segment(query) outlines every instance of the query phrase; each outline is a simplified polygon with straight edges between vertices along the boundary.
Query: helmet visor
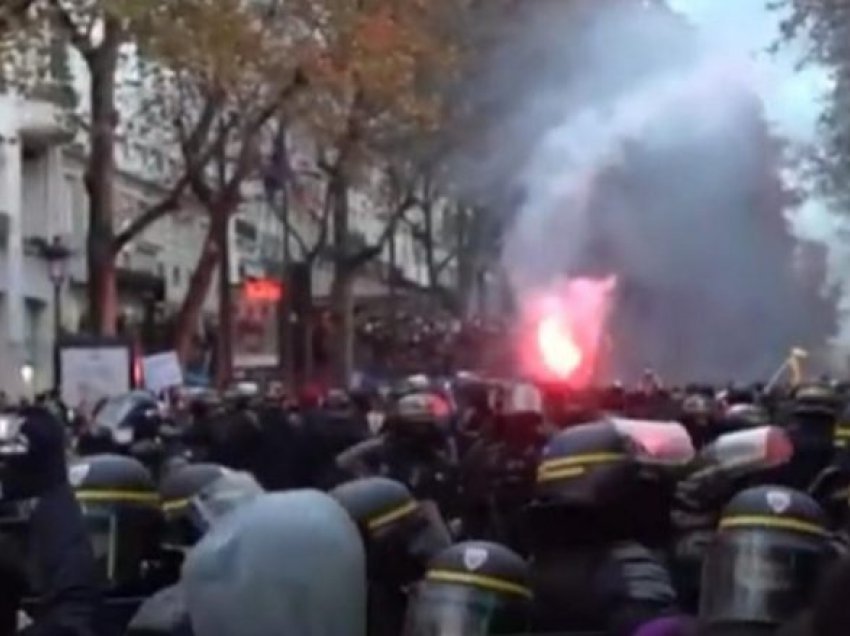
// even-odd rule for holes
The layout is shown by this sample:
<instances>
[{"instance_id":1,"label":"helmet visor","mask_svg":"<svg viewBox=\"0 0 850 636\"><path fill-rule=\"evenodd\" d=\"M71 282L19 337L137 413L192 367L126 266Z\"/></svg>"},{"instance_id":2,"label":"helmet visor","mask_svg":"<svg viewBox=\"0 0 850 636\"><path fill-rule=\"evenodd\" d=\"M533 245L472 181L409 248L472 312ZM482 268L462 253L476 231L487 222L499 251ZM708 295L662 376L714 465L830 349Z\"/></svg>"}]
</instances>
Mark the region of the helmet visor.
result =
<instances>
[{"instance_id":1,"label":"helmet visor","mask_svg":"<svg viewBox=\"0 0 850 636\"><path fill-rule=\"evenodd\" d=\"M420 585L411 604L408 609L403 636L488 636L498 634L512 634L523 633L526 627L525 614L507 595L466 585L440 584L427 582Z\"/></svg>"}]
</instances>

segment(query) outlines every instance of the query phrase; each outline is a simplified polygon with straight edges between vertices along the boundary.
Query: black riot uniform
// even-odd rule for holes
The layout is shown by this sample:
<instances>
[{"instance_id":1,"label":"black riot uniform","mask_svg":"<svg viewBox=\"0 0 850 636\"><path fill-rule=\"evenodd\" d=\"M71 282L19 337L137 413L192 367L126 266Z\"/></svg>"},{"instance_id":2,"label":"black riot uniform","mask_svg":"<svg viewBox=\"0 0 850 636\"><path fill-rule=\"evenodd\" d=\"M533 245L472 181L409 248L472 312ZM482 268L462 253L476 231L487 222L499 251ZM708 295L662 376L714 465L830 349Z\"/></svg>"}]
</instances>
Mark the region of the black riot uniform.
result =
<instances>
[{"instance_id":1,"label":"black riot uniform","mask_svg":"<svg viewBox=\"0 0 850 636\"><path fill-rule=\"evenodd\" d=\"M521 557L507 548L496 543L468 541L448 548L432 560L423 581L417 586L408 609L404 636L441 636L445 634L461 634L467 636L515 635L528 633L530 623L532 591L530 586L528 565Z\"/></svg>"},{"instance_id":2,"label":"black riot uniform","mask_svg":"<svg viewBox=\"0 0 850 636\"><path fill-rule=\"evenodd\" d=\"M69 485L65 459L65 438L61 423L47 411L37 406L13 414L5 414L0 420L0 633L13 633L19 607L26 593L37 595L39 603L24 606L34 621L25 633L35 636L61 634L72 636L91 636L98 602L97 578L94 559L80 510Z\"/></svg>"},{"instance_id":3,"label":"black riot uniform","mask_svg":"<svg viewBox=\"0 0 850 636\"><path fill-rule=\"evenodd\" d=\"M455 509L457 499L456 454L448 434L450 406L441 396L431 393L413 393L402 397L388 417L381 435L358 444L337 456L337 464L346 474L357 477L374 476L384 476L404 483L417 498L432 500L439 503L441 509L451 514Z\"/></svg>"},{"instance_id":4,"label":"black riot uniform","mask_svg":"<svg viewBox=\"0 0 850 636\"><path fill-rule=\"evenodd\" d=\"M158 493L148 470L137 460L122 455L96 455L81 459L69 468L69 477L82 510L88 534L104 584L105 596L98 622L98 635L122 634L130 618L144 599L162 584L156 564L158 557L158 544L162 523Z\"/></svg>"},{"instance_id":5,"label":"black riot uniform","mask_svg":"<svg viewBox=\"0 0 850 636\"><path fill-rule=\"evenodd\" d=\"M813 499L802 493L782 487L764 486L745 490L732 499L723 511L716 536L705 557L699 615L702 635L709 636L724 636L728 634L771 634L780 626L806 607L816 588L818 580L829 559L834 556L826 529L824 513Z\"/></svg>"},{"instance_id":6,"label":"black riot uniform","mask_svg":"<svg viewBox=\"0 0 850 636\"><path fill-rule=\"evenodd\" d=\"M373 477L351 481L336 488L330 493L351 515L361 530L366 548L369 583L369 636L398 636L402 628L406 601L404 589L422 576L430 559L451 544L451 538L439 511L432 502L418 502L402 483L385 478Z\"/></svg>"},{"instance_id":7,"label":"black riot uniform","mask_svg":"<svg viewBox=\"0 0 850 636\"><path fill-rule=\"evenodd\" d=\"M819 385L801 387L796 393L792 402L790 416L786 428L794 445L795 452L790 462L771 476L771 482L780 484L803 491L807 491L824 468L833 460L835 423L840 412L840 405L837 395L831 387Z\"/></svg>"},{"instance_id":8,"label":"black riot uniform","mask_svg":"<svg viewBox=\"0 0 850 636\"><path fill-rule=\"evenodd\" d=\"M619 431L612 422L601 421L572 428L555 435L543 451L537 473L536 496L528 511L535 603L534 630L538 632L583 631L600 631L613 636L628 635L644 622L676 611L676 597L667 568L652 551L633 538L643 530L635 521L662 526L662 519L655 519L655 508L644 507L651 498L633 451L635 443Z\"/></svg>"},{"instance_id":9,"label":"black riot uniform","mask_svg":"<svg viewBox=\"0 0 850 636\"><path fill-rule=\"evenodd\" d=\"M171 541L171 550L186 551L204 536L210 528L233 511L253 500L265 491L250 474L226 469L213 464L186 465L175 471L161 489L166 520L165 540ZM144 601L129 624L126 636L179 636L192 634L186 603L184 587L179 582L161 589Z\"/></svg>"}]
</instances>

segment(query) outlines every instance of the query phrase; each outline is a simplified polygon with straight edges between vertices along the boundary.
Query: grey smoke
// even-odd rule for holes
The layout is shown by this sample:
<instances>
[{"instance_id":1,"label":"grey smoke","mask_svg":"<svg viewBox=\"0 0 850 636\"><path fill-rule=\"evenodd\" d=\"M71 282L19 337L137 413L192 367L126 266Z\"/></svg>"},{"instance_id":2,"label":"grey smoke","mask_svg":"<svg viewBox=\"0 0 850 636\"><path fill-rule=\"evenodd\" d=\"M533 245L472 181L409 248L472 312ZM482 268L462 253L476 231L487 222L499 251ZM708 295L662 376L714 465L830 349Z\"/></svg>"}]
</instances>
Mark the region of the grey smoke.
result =
<instances>
[{"instance_id":1,"label":"grey smoke","mask_svg":"<svg viewBox=\"0 0 850 636\"><path fill-rule=\"evenodd\" d=\"M755 91L759 79L747 61L705 46L688 24L665 9L632 0L583 1L535 3L517 21L512 38L499 49L483 79L473 87L476 103L499 122L487 130L472 159L458 168L467 189L513 216L502 259L519 300L531 289L567 276L616 273L621 279L621 291L615 315L615 352L612 373L631 376L648 364L677 379L764 378L791 346L817 347L830 333L828 315L809 316L808 297L794 277L793 250L785 218L765 219L763 215L778 210L768 166L778 156L765 127Z\"/></svg>"}]
</instances>

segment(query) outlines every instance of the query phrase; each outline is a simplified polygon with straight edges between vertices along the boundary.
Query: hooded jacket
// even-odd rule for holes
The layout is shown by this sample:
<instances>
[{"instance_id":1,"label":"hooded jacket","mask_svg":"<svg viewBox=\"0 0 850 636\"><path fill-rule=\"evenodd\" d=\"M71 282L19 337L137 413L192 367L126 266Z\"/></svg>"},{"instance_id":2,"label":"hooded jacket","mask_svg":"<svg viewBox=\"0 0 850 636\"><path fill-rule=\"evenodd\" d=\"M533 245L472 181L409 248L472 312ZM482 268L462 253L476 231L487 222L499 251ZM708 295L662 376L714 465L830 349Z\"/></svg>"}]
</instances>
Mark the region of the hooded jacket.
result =
<instances>
[{"instance_id":1,"label":"hooded jacket","mask_svg":"<svg viewBox=\"0 0 850 636\"><path fill-rule=\"evenodd\" d=\"M329 496L313 489L263 495L231 514L214 527L190 553L184 565L182 578L187 606L194 636L366 636L366 574L364 549L358 530L344 509Z\"/></svg>"}]
</instances>

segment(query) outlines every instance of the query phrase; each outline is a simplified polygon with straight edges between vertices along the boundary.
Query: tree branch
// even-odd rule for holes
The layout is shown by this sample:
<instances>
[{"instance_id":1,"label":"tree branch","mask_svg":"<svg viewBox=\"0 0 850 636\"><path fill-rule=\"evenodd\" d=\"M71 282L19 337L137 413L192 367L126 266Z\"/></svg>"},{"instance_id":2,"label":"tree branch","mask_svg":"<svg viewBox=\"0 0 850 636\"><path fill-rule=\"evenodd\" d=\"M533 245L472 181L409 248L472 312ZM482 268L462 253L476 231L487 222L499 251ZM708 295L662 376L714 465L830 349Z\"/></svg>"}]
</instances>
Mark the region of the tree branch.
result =
<instances>
[{"instance_id":1,"label":"tree branch","mask_svg":"<svg viewBox=\"0 0 850 636\"><path fill-rule=\"evenodd\" d=\"M306 86L306 78L301 70L297 68L292 79L261 108L255 117L251 119L243 129L241 135L242 142L234 173L222 192L222 198L226 200L237 198L243 181L248 175L253 165L252 158L255 154L257 138L257 134L280 109L283 104L293 97Z\"/></svg>"},{"instance_id":2,"label":"tree branch","mask_svg":"<svg viewBox=\"0 0 850 636\"><path fill-rule=\"evenodd\" d=\"M329 232L332 209L332 204L329 197L325 197L322 213L319 222L319 233L313 247L308 253L306 261L313 262L327 245L327 240Z\"/></svg>"},{"instance_id":3,"label":"tree branch","mask_svg":"<svg viewBox=\"0 0 850 636\"><path fill-rule=\"evenodd\" d=\"M402 221L405 217L407 212L415 205L416 201L415 197L410 194L401 201L392 212L379 238L375 244L364 248L354 255L346 259L346 266L351 269L355 269L361 266L380 255L383 250L386 243L394 233L398 223Z\"/></svg>"},{"instance_id":4,"label":"tree branch","mask_svg":"<svg viewBox=\"0 0 850 636\"><path fill-rule=\"evenodd\" d=\"M49 0L49 6L58 26L68 35L70 41L74 47L83 57L89 60L96 50L90 39L86 38L85 32L81 31L68 10L64 8L59 0Z\"/></svg>"},{"instance_id":5,"label":"tree branch","mask_svg":"<svg viewBox=\"0 0 850 636\"><path fill-rule=\"evenodd\" d=\"M435 264L434 268L434 272L438 277L445 269L458 255L458 250L454 249L449 251L439 262Z\"/></svg>"},{"instance_id":6,"label":"tree branch","mask_svg":"<svg viewBox=\"0 0 850 636\"><path fill-rule=\"evenodd\" d=\"M161 201L133 219L129 225L114 237L112 245L113 253L117 254L126 244L152 224L179 209L182 196L189 184L189 177L185 173L171 190Z\"/></svg>"}]
</instances>

